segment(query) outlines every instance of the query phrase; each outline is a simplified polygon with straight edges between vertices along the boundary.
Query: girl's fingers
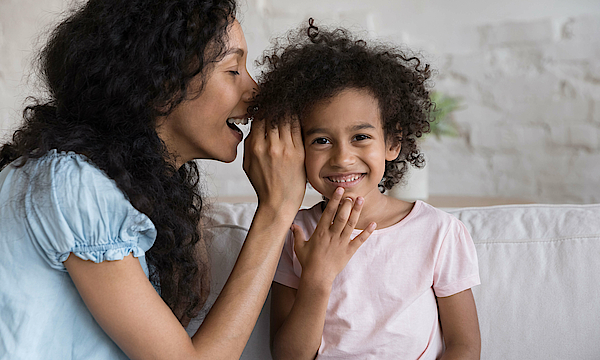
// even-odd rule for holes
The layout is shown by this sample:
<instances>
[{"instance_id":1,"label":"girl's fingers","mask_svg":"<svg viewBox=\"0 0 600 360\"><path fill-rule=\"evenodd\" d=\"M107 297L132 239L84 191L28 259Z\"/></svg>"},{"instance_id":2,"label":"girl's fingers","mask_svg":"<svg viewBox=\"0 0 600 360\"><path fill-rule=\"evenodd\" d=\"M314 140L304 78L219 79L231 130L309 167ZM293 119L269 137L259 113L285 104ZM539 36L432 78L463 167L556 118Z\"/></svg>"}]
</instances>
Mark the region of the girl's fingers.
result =
<instances>
[{"instance_id":1,"label":"girl's fingers","mask_svg":"<svg viewBox=\"0 0 600 360\"><path fill-rule=\"evenodd\" d=\"M328 229L331 225L338 209L339 204L342 198L344 191L343 187L338 187L335 191L328 203L323 213L319 222L318 226L324 226Z\"/></svg>"},{"instance_id":2,"label":"girl's fingers","mask_svg":"<svg viewBox=\"0 0 600 360\"><path fill-rule=\"evenodd\" d=\"M341 200L341 201L336 215L331 226L331 231L335 234L341 234L345 228L347 224L351 214L354 202L351 198L345 198Z\"/></svg>"},{"instance_id":3,"label":"girl's fingers","mask_svg":"<svg viewBox=\"0 0 600 360\"><path fill-rule=\"evenodd\" d=\"M366 229L364 230L351 241L349 245L351 250L354 252L362 245L373 232L376 228L377 224L373 222L368 225Z\"/></svg>"},{"instance_id":4,"label":"girl's fingers","mask_svg":"<svg viewBox=\"0 0 600 360\"><path fill-rule=\"evenodd\" d=\"M344 239L344 238L349 239L359 219L360 215L364 202L364 198L358 196L355 202L350 214L348 220L345 225L347 225L343 229L341 234L341 238Z\"/></svg>"},{"instance_id":5,"label":"girl's fingers","mask_svg":"<svg viewBox=\"0 0 600 360\"><path fill-rule=\"evenodd\" d=\"M300 249L305 246L306 242L306 240L305 235L303 231L298 225L292 224L290 228L293 234L294 238L294 245L295 249Z\"/></svg>"}]
</instances>

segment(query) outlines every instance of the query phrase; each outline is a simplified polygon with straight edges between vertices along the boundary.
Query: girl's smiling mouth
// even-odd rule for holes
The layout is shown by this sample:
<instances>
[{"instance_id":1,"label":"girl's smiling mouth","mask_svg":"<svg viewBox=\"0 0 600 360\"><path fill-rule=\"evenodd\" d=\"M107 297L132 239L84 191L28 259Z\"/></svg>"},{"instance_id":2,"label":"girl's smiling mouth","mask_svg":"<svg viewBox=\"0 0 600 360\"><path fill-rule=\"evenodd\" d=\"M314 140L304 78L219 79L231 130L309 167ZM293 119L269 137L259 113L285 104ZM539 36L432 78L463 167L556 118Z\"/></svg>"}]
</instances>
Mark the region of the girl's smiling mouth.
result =
<instances>
[{"instance_id":1,"label":"girl's smiling mouth","mask_svg":"<svg viewBox=\"0 0 600 360\"><path fill-rule=\"evenodd\" d=\"M366 175L366 173L352 173L354 174L340 175L332 175L324 177L328 182L336 185L342 187L349 187L354 185L361 181Z\"/></svg>"}]
</instances>

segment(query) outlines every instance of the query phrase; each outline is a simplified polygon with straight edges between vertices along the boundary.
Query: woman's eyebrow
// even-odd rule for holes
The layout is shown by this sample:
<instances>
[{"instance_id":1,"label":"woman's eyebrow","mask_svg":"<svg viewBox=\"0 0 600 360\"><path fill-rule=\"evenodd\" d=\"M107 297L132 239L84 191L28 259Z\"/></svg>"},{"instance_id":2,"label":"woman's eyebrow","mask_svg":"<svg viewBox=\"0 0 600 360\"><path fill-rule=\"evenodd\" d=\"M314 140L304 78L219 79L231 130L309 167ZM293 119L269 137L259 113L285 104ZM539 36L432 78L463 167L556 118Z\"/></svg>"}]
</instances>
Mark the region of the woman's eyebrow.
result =
<instances>
[{"instance_id":1,"label":"woman's eyebrow","mask_svg":"<svg viewBox=\"0 0 600 360\"><path fill-rule=\"evenodd\" d=\"M230 48L232 49L228 49L225 53L224 56L228 56L232 54L236 54L242 57L245 55L245 51L243 49L239 48Z\"/></svg>"}]
</instances>

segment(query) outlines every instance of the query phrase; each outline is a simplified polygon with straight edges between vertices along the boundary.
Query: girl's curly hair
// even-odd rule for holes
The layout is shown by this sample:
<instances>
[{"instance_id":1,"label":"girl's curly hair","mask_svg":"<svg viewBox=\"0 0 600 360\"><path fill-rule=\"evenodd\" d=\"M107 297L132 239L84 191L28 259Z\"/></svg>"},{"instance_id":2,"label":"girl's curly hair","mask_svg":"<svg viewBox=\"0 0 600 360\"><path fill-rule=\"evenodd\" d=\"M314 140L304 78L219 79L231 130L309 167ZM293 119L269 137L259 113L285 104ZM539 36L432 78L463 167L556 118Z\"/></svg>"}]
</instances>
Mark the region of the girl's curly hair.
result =
<instances>
[{"instance_id":1,"label":"girl's curly hair","mask_svg":"<svg viewBox=\"0 0 600 360\"><path fill-rule=\"evenodd\" d=\"M149 217L157 228L157 237L153 246L146 254L152 282L160 288L161 296L181 321L195 316L207 298L210 280L207 256L198 226L201 217L202 199L198 186L200 175L196 163L191 161L179 168L174 167L173 154L169 153L155 130L157 118L168 114L196 89L189 89L190 81L198 75L205 82L208 66L219 59L226 51L227 31L235 16L236 0L91 0L70 13L53 31L38 58L40 75L49 93L45 99L33 99L23 112L24 124L0 150L0 169L21 157L20 167L30 158L39 158L52 149L81 153L114 180L135 208Z\"/></svg>"},{"instance_id":2,"label":"girl's curly hair","mask_svg":"<svg viewBox=\"0 0 600 360\"><path fill-rule=\"evenodd\" d=\"M364 89L370 92L378 101L384 132L388 141L399 142L402 150L395 160L386 162L385 172L379 187L382 192L398 183L407 170L408 163L420 168L424 166L424 157L418 148L417 139L430 130L430 112L433 105L429 97L429 87L427 82L432 72L428 64L424 65L417 56L390 45L382 44L372 45L363 40L355 39L348 30L340 28L334 30L320 29L314 26L312 17L308 25L291 31L283 38L274 40L273 47L264 52L262 59L256 63L263 68L259 78L260 92L257 97L259 106L254 115L258 118L264 118L273 123L293 119L301 120L308 115L315 105L336 95L348 88Z\"/></svg>"}]
</instances>

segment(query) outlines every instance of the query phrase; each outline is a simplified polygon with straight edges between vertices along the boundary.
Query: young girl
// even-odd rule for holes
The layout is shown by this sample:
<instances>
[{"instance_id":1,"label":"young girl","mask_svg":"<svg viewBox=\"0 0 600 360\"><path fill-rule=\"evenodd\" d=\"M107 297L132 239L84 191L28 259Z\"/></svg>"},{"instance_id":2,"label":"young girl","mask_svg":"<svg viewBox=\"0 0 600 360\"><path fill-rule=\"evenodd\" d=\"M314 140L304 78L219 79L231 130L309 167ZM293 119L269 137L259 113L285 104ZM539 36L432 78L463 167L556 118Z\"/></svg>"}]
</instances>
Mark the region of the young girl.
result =
<instances>
[{"instance_id":1,"label":"young girl","mask_svg":"<svg viewBox=\"0 0 600 360\"><path fill-rule=\"evenodd\" d=\"M353 39L346 30L320 31L311 25L294 35L288 35L289 44L279 45L265 58L268 66L261 79L260 112L278 118L297 118L301 123L305 149L305 164L308 182L327 199L344 198L337 214L350 220L342 229L324 209L324 202L299 212L284 247L272 288L271 328L273 357L279 359L384 359L479 359L480 341L476 308L470 288L479 284L478 265L474 245L464 225L455 218L421 201L410 203L386 196L383 192L399 182L408 164L423 165L415 140L428 130L431 104L426 84L430 74L429 67L391 46L380 45L370 46L365 41ZM349 213L352 204L362 210Z\"/></svg>"}]
</instances>

